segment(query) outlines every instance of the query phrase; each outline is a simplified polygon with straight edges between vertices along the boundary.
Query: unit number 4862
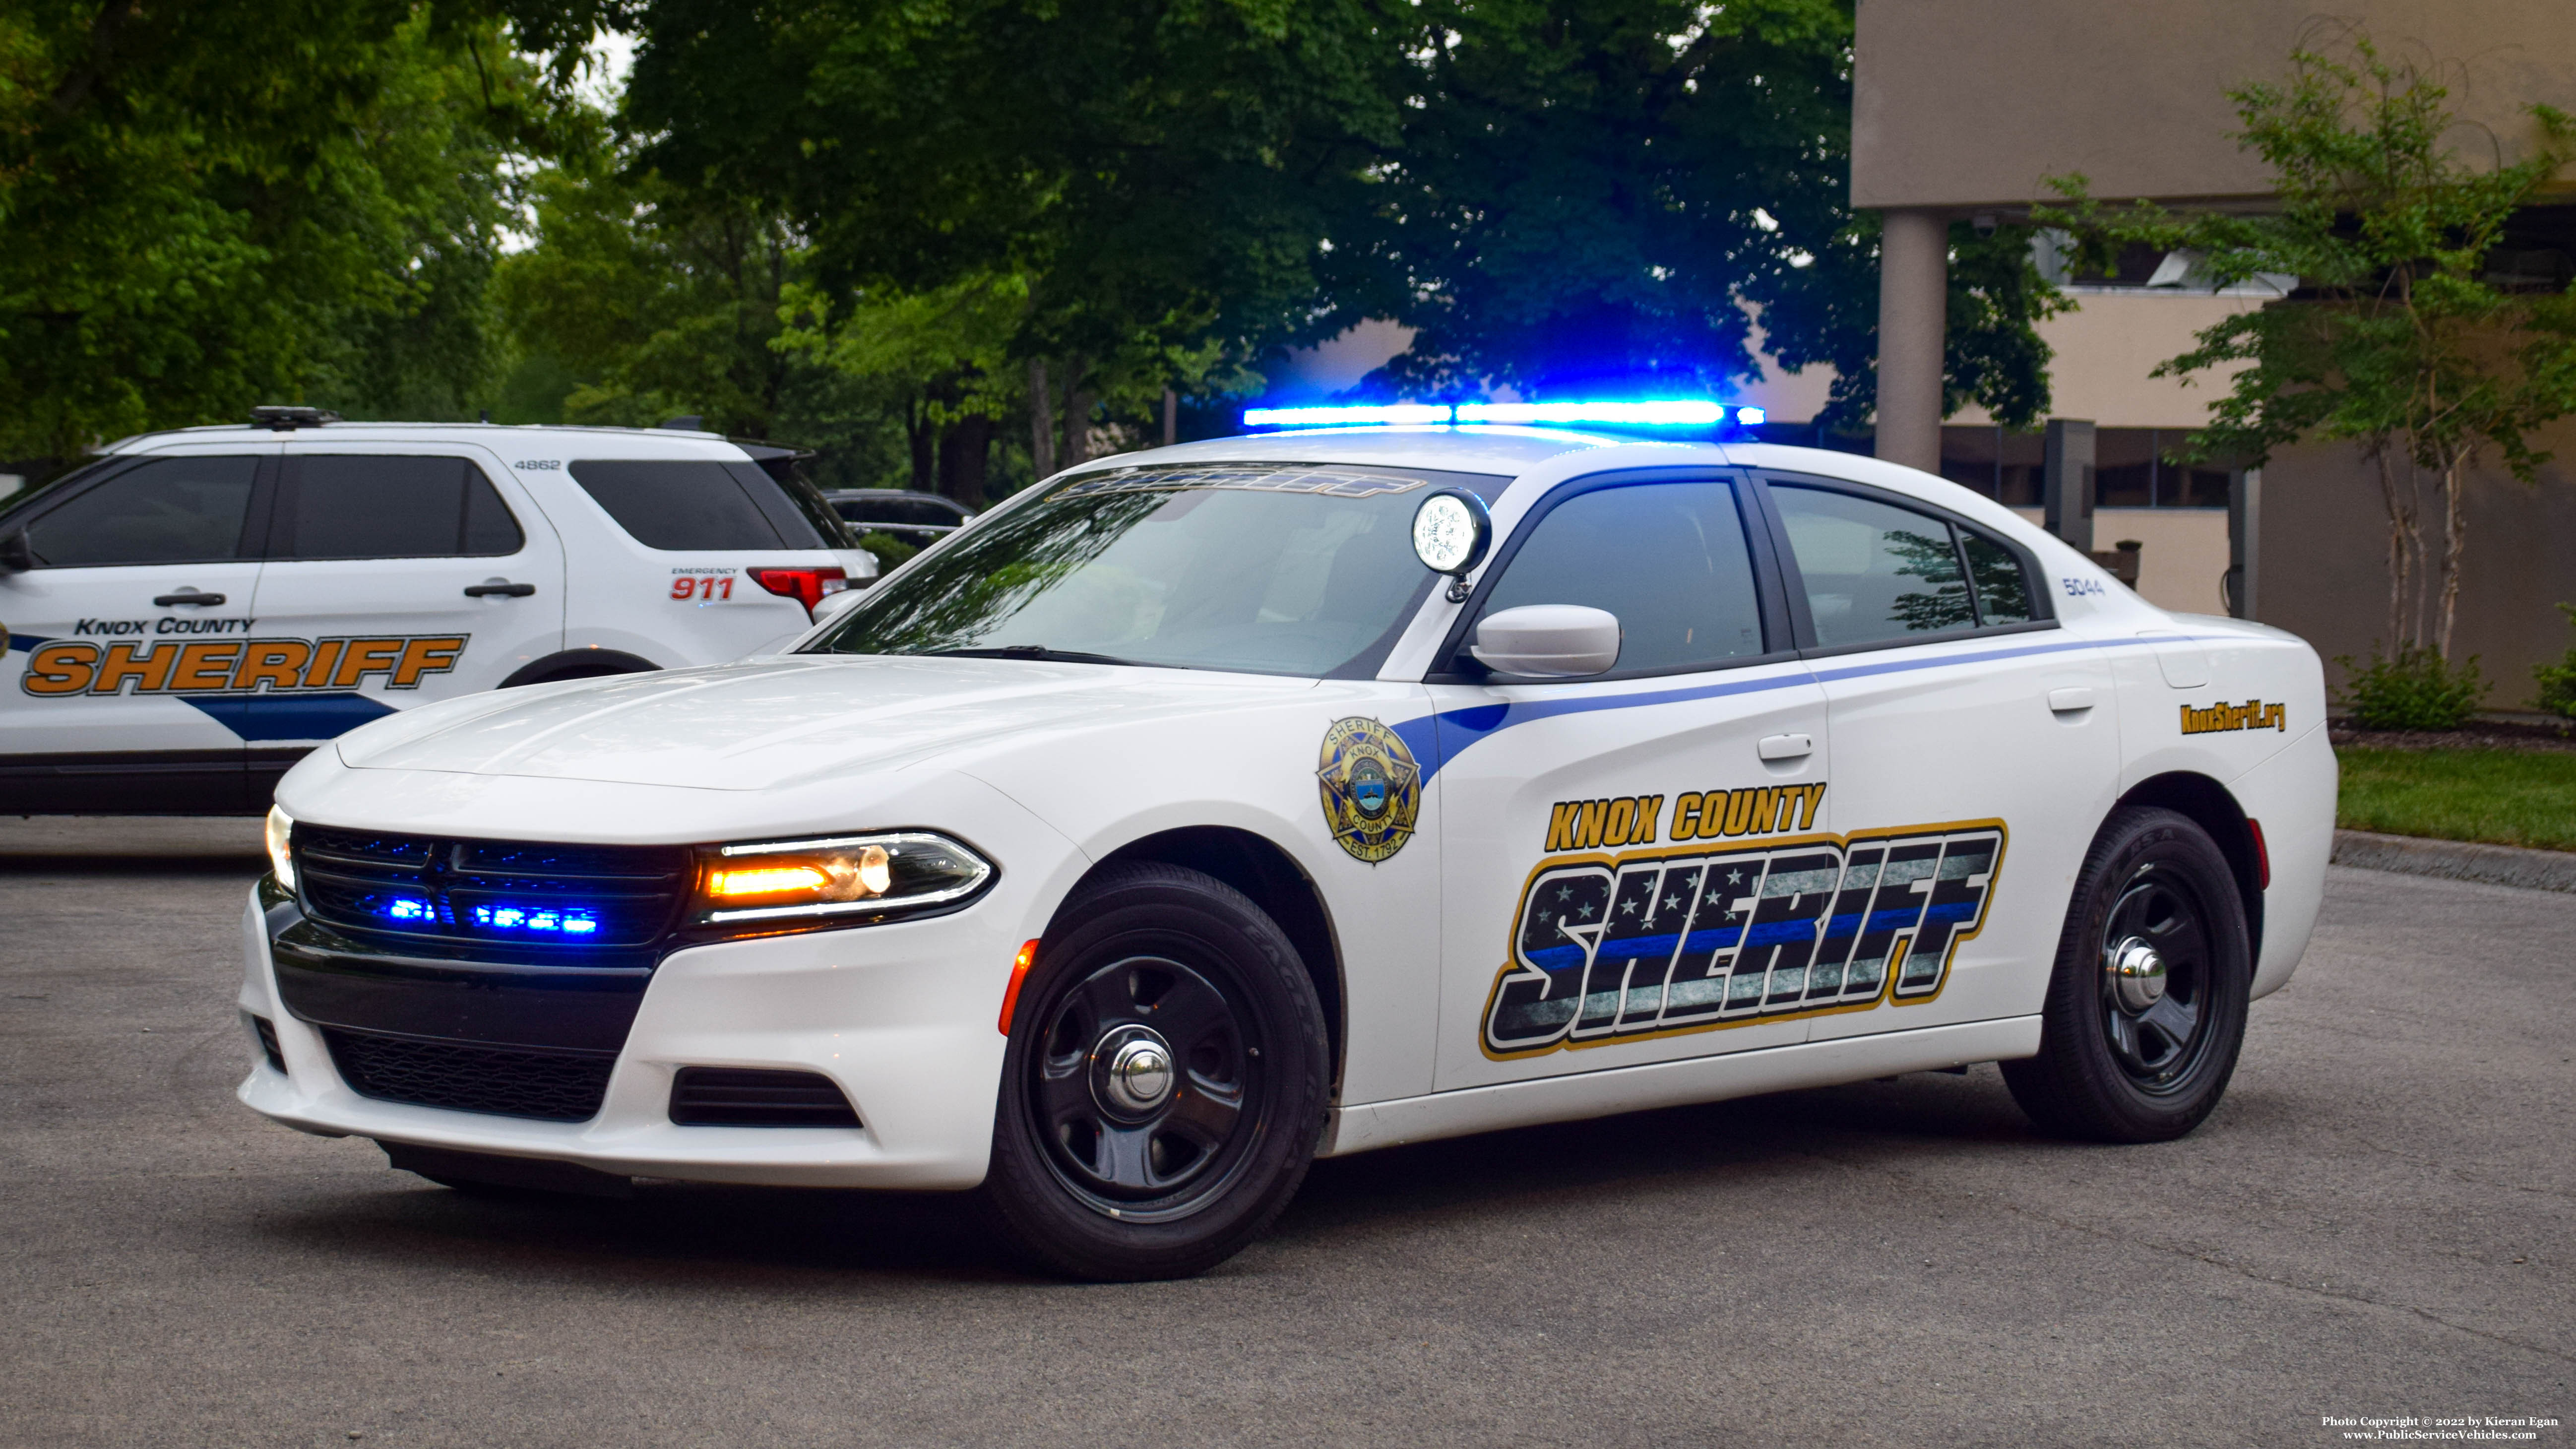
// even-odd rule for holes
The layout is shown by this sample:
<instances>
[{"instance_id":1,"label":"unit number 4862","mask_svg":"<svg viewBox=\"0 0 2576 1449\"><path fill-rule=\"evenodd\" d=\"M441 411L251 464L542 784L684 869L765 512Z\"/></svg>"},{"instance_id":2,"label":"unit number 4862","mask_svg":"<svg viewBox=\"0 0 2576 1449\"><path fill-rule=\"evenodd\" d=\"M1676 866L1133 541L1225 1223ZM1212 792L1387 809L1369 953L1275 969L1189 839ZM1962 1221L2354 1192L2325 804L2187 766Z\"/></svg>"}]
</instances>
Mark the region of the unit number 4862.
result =
<instances>
[{"instance_id":1,"label":"unit number 4862","mask_svg":"<svg viewBox=\"0 0 2576 1449\"><path fill-rule=\"evenodd\" d=\"M734 578L730 576L683 576L675 577L669 597L678 600L697 599L729 599Z\"/></svg>"}]
</instances>

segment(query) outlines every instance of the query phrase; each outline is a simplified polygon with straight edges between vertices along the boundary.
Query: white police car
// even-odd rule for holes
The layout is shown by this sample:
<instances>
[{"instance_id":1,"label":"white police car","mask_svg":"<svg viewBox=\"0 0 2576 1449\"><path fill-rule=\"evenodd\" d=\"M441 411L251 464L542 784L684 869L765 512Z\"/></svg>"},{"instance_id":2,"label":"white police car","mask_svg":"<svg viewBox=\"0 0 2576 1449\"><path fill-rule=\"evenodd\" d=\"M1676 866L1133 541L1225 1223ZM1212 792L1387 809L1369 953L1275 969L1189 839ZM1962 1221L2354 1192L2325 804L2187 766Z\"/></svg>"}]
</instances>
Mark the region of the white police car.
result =
<instances>
[{"instance_id":1,"label":"white police car","mask_svg":"<svg viewBox=\"0 0 2576 1449\"><path fill-rule=\"evenodd\" d=\"M712 434L658 430L340 423L313 409L270 408L249 426L199 428L123 439L82 470L0 512L0 614L10 668L0 690L0 812L259 813L277 776L320 740L413 705L504 686L729 660L806 627L818 600L875 570L813 488L788 473L788 450L737 445Z\"/></svg>"},{"instance_id":2,"label":"white police car","mask_svg":"<svg viewBox=\"0 0 2576 1449\"><path fill-rule=\"evenodd\" d=\"M442 1180L622 1190L631 1178L979 1191L997 1229L1054 1270L1112 1279L1196 1272L1243 1246L1293 1194L1311 1157L1512 1126L1998 1060L2026 1109L2049 1130L2128 1142L2179 1136L2212 1111L2236 1061L2249 1004L2290 977L2318 910L2336 785L2317 659L2299 639L2252 623L2164 614L2005 509L1931 476L1842 454L1743 444L1658 444L1541 428L1423 428L1249 436L1103 460L1031 488L896 572L785 652L735 664L452 699L352 730L286 776L272 821L275 867L247 911L244 1010L258 1047L241 1099L286 1125L380 1140L395 1164Z\"/></svg>"}]
</instances>

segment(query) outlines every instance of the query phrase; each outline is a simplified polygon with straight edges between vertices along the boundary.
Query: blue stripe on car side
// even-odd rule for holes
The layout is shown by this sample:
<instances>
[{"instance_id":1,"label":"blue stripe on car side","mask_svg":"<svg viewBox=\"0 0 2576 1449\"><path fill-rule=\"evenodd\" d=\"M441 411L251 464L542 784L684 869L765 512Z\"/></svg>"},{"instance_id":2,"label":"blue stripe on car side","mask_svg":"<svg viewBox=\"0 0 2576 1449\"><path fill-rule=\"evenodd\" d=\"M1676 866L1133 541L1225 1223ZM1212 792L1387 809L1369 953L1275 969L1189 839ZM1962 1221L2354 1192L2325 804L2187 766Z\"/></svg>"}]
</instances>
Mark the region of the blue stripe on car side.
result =
<instances>
[{"instance_id":1,"label":"blue stripe on car side","mask_svg":"<svg viewBox=\"0 0 2576 1449\"><path fill-rule=\"evenodd\" d=\"M354 693L237 696L207 699L177 696L248 742L327 740L396 711L370 696Z\"/></svg>"},{"instance_id":2,"label":"blue stripe on car side","mask_svg":"<svg viewBox=\"0 0 2576 1449\"><path fill-rule=\"evenodd\" d=\"M2146 646L2162 642L2198 642L2234 638L2238 636L2169 635L2160 637L2069 641L1915 659L1817 669L1804 673L1620 695L1599 695L1568 699L1511 701L1440 712L1397 723L1391 727L1413 753L1425 782L1464 750L1505 728L1566 715L1696 701L1876 675L1901 673L2048 654Z\"/></svg>"}]
</instances>

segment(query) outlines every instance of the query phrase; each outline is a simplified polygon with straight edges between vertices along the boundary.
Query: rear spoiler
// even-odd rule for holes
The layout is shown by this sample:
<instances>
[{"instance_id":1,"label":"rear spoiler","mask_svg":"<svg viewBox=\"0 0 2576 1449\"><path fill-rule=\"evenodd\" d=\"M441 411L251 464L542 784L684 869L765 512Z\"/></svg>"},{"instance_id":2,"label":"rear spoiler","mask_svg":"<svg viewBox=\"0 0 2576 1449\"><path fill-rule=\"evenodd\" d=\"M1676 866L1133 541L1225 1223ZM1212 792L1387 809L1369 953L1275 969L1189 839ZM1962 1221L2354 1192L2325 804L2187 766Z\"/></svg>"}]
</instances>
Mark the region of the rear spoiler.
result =
<instances>
[{"instance_id":1,"label":"rear spoiler","mask_svg":"<svg viewBox=\"0 0 2576 1449\"><path fill-rule=\"evenodd\" d=\"M784 483L796 476L796 465L802 461L816 456L811 450L801 450L760 443L731 440L757 465L776 480Z\"/></svg>"}]
</instances>

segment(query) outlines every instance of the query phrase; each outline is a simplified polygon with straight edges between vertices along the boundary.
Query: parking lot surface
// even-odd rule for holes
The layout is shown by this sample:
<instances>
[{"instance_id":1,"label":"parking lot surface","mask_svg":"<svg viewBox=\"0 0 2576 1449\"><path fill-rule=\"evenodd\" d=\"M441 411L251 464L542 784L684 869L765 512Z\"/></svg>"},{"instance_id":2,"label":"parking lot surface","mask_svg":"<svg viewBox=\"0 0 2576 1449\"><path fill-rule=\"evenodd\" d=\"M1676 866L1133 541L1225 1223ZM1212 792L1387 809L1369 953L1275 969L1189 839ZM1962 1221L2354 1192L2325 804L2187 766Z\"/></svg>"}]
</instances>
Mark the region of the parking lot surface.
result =
<instances>
[{"instance_id":1,"label":"parking lot surface","mask_svg":"<svg viewBox=\"0 0 2576 1449\"><path fill-rule=\"evenodd\" d=\"M651 1185L628 1203L470 1198L391 1170L371 1143L297 1136L233 1103L248 1050L234 1014L242 890L258 869L256 822L64 822L0 820L0 1225L0 1444L25 1445L1669 1444L2332 1444L2321 1415L2555 1415L2576 1409L2576 1004L2576 896L2338 869L2318 936L2292 985L2258 1006L2228 1100L2192 1139L2157 1147L2079 1147L2034 1136L1990 1067L1452 1141L1321 1163L1272 1237L1198 1281L1103 1288L1030 1280L998 1265L946 1199Z\"/></svg>"}]
</instances>

